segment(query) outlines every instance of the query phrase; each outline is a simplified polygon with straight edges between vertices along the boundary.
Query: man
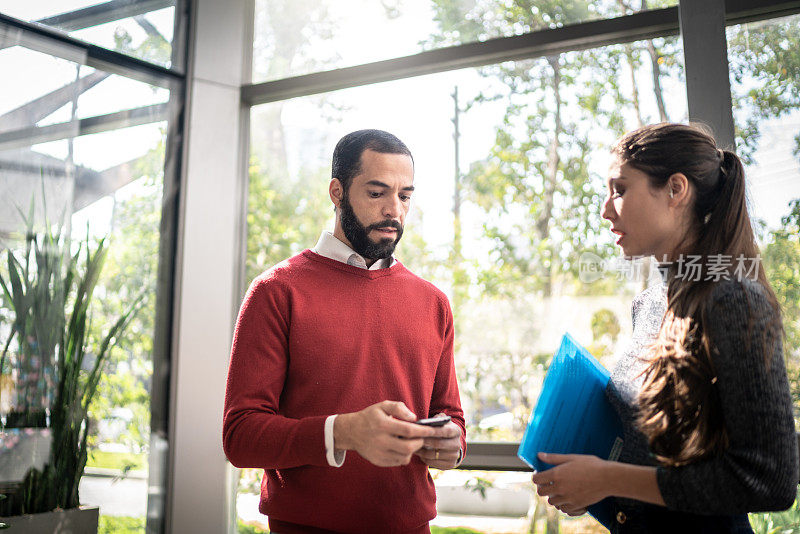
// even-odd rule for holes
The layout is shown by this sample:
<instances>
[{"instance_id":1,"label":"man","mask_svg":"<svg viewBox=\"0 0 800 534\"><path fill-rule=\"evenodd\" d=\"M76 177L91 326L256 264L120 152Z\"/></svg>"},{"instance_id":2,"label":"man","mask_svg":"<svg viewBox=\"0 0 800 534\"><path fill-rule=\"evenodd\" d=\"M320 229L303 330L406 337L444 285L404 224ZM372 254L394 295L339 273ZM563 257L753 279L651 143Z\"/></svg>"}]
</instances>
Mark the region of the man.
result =
<instances>
[{"instance_id":1,"label":"man","mask_svg":"<svg viewBox=\"0 0 800 534\"><path fill-rule=\"evenodd\" d=\"M333 234L324 231L316 246L275 266L254 280L241 307L235 331L228 377L223 426L223 445L228 458L234 466L265 468L259 511L269 516L270 530L284 534L296 532L429 532L428 521L435 516L435 492L427 466L443 469L455 468L465 449L465 429L453 362L453 319L445 294L413 274L391 256L402 234L414 187L413 159L407 147L393 135L379 130L361 130L344 136L335 147L329 193L337 214ZM423 426L412 421L440 414L451 415L452 421L439 428Z\"/></svg>"}]
</instances>

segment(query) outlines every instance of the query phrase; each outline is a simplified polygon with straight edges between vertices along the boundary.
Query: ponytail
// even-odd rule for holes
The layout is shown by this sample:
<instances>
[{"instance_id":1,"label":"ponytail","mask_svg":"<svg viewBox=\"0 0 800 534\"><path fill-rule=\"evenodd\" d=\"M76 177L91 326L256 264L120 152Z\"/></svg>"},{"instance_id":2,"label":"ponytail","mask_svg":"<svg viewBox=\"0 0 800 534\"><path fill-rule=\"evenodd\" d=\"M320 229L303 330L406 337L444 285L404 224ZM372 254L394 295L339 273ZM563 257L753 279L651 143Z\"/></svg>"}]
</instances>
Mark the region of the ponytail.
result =
<instances>
[{"instance_id":1,"label":"ponytail","mask_svg":"<svg viewBox=\"0 0 800 534\"><path fill-rule=\"evenodd\" d=\"M757 258L758 248L747 208L744 170L741 160L734 152L718 149L720 157L717 186L706 194L699 194L695 206L696 220L703 221L698 233L699 238L695 248L700 254L721 254L726 256L741 252L748 258Z\"/></svg>"}]
</instances>

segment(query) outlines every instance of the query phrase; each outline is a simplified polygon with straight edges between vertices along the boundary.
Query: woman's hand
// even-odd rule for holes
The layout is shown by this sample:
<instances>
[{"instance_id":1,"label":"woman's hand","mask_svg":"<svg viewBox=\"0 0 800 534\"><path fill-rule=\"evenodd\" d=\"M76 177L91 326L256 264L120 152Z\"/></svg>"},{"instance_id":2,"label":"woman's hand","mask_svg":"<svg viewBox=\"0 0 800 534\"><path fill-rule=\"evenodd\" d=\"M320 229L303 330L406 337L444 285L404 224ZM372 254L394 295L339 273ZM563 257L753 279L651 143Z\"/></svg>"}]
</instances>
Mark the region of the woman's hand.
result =
<instances>
[{"instance_id":1,"label":"woman's hand","mask_svg":"<svg viewBox=\"0 0 800 534\"><path fill-rule=\"evenodd\" d=\"M537 492L540 496L547 497L550 504L567 514L573 516L585 513L587 507L598 502L610 495L608 470L611 463L595 456L585 455L566 455L549 453L538 453L539 459L547 463L556 466L546 471L534 473L532 480L537 487Z\"/></svg>"}]
</instances>

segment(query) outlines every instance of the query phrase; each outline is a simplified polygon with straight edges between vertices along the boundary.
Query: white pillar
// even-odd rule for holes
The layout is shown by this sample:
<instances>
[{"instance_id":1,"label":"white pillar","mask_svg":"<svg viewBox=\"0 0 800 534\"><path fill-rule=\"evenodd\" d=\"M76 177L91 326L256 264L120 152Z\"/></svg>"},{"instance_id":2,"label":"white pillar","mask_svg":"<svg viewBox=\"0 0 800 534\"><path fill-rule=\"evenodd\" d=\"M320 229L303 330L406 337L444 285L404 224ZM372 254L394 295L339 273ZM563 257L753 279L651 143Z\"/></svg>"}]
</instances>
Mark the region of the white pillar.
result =
<instances>
[{"instance_id":1,"label":"white pillar","mask_svg":"<svg viewBox=\"0 0 800 534\"><path fill-rule=\"evenodd\" d=\"M232 332L238 300L238 275L241 263L241 242L246 173L243 148L246 142L247 111L240 104L240 86L249 79L252 42L253 0L192 0L187 104L176 274L176 311L173 334L171 461L167 516L167 533L216 534L229 532L235 512L231 497L230 470L223 453L221 438L222 408Z\"/></svg>"}]
</instances>

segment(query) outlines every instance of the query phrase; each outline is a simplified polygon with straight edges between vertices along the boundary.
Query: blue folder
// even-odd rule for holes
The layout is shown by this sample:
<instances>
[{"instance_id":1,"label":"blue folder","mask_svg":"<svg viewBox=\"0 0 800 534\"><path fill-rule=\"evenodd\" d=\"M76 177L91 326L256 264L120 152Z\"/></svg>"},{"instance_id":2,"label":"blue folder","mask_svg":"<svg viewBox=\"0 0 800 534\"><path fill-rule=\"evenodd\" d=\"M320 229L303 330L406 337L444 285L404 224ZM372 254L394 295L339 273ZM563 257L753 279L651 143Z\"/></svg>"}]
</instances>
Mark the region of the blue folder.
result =
<instances>
[{"instance_id":1,"label":"blue folder","mask_svg":"<svg viewBox=\"0 0 800 534\"><path fill-rule=\"evenodd\" d=\"M537 471L544 471L554 466L538 460L537 453L544 452L567 454L588 454L615 461L621 452L623 431L619 416L608 400L605 391L610 378L609 372L584 348L565 332L558 351L549 366L537 404L532 414L518 452L519 458ZM610 498L588 507L588 512L607 528L614 520Z\"/></svg>"}]
</instances>

